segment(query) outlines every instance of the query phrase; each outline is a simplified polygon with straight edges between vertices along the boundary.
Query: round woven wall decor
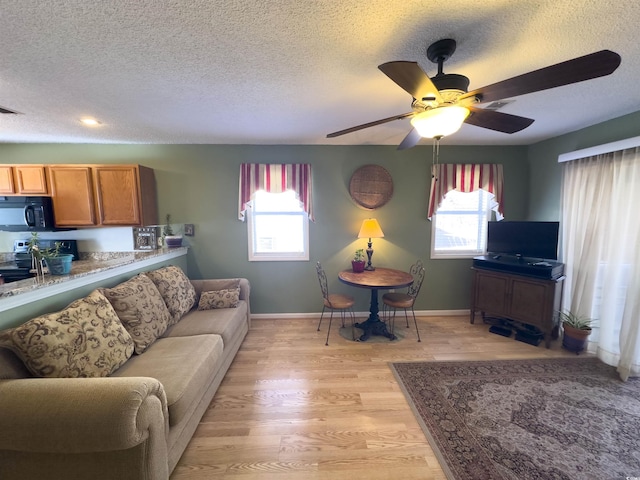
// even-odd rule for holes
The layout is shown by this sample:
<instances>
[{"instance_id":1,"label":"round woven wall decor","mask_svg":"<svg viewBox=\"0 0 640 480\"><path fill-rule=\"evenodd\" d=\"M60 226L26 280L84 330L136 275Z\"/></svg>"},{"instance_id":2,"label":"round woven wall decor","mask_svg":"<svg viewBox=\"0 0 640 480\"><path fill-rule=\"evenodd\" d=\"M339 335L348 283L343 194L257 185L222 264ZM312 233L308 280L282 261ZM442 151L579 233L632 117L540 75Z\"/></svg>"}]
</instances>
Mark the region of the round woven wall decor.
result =
<instances>
[{"instance_id":1,"label":"round woven wall decor","mask_svg":"<svg viewBox=\"0 0 640 480\"><path fill-rule=\"evenodd\" d=\"M393 183L392 178L388 171L382 167L377 165L366 165L357 169L353 174L350 180L349 187L349 191L352 198L358 205L368 209L376 209L386 204L391 198L393 194Z\"/></svg>"}]
</instances>

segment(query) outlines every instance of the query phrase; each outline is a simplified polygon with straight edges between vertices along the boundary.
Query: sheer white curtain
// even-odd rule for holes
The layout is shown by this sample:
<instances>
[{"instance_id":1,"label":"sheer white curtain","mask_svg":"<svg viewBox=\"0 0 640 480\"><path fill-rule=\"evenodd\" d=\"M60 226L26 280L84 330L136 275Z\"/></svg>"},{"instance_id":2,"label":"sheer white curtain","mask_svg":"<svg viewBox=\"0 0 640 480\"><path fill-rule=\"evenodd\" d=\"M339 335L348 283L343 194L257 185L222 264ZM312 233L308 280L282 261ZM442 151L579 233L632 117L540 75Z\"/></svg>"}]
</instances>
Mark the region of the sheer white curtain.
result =
<instances>
[{"instance_id":1,"label":"sheer white curtain","mask_svg":"<svg viewBox=\"0 0 640 480\"><path fill-rule=\"evenodd\" d=\"M640 374L640 147L638 147L567 162L564 166L562 201L562 255L567 268L563 308L595 319L595 327L589 339L589 349L607 364L616 366L622 379Z\"/></svg>"}]
</instances>

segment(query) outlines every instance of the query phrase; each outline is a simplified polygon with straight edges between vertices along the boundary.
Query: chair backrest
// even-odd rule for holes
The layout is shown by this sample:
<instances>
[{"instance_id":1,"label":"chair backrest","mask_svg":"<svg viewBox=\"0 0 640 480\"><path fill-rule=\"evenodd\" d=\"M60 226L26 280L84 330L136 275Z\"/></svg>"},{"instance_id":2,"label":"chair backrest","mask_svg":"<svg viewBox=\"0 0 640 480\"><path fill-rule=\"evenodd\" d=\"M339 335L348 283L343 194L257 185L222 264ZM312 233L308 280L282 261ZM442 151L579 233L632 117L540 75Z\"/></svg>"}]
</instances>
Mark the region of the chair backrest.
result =
<instances>
[{"instance_id":1,"label":"chair backrest","mask_svg":"<svg viewBox=\"0 0 640 480\"><path fill-rule=\"evenodd\" d=\"M326 274L319 261L318 261L316 265L316 270L322 293L324 299L328 301L329 299L328 284Z\"/></svg>"},{"instance_id":2,"label":"chair backrest","mask_svg":"<svg viewBox=\"0 0 640 480\"><path fill-rule=\"evenodd\" d=\"M410 274L414 277L414 282L408 287L407 294L414 299L418 296L425 276L425 269L422 262L419 258L410 268Z\"/></svg>"}]
</instances>

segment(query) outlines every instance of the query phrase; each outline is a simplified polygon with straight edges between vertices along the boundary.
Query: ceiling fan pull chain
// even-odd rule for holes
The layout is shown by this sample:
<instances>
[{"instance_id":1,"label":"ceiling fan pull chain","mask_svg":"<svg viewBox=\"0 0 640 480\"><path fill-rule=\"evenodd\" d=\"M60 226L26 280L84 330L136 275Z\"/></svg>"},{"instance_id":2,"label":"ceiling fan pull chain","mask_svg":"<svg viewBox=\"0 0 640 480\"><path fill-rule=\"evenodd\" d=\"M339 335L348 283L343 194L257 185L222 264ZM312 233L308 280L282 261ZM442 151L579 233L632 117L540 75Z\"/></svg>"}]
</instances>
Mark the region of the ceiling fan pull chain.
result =
<instances>
[{"instance_id":1,"label":"ceiling fan pull chain","mask_svg":"<svg viewBox=\"0 0 640 480\"><path fill-rule=\"evenodd\" d=\"M433 138L434 141L433 146L433 156L432 163L434 166L439 164L439 142L442 137L438 136Z\"/></svg>"},{"instance_id":2,"label":"ceiling fan pull chain","mask_svg":"<svg viewBox=\"0 0 640 480\"><path fill-rule=\"evenodd\" d=\"M432 164L435 166L437 164L436 151L436 141L435 137L433 141L432 154Z\"/></svg>"}]
</instances>

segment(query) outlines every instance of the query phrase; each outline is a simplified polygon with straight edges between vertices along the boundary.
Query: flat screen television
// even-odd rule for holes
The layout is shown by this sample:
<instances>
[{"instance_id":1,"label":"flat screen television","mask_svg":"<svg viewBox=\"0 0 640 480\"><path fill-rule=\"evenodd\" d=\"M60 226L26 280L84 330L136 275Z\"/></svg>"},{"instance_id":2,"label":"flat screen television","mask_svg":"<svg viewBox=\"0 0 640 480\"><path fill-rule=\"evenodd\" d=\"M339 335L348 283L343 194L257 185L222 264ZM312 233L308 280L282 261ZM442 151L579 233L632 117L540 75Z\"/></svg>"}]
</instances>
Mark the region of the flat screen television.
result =
<instances>
[{"instance_id":1,"label":"flat screen television","mask_svg":"<svg viewBox=\"0 0 640 480\"><path fill-rule=\"evenodd\" d=\"M533 258L550 259L557 260L559 222L517 221L490 221L488 225L487 250L490 254L512 255Z\"/></svg>"}]
</instances>

